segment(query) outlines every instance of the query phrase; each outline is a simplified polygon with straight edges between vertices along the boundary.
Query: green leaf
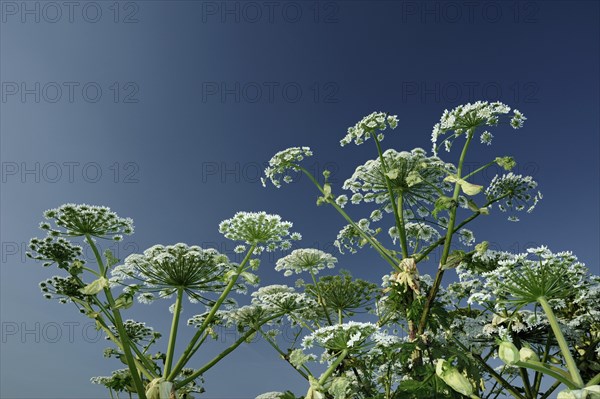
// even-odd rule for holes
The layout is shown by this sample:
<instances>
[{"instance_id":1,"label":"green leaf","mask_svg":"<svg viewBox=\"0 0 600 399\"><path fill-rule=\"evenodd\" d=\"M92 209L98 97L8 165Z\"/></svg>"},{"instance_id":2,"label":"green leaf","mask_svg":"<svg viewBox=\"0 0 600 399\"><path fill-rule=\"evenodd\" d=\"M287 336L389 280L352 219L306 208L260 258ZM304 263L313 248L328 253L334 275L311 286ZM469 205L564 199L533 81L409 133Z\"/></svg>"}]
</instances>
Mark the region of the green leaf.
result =
<instances>
[{"instance_id":1,"label":"green leaf","mask_svg":"<svg viewBox=\"0 0 600 399\"><path fill-rule=\"evenodd\" d=\"M399 174L399 169L393 169L389 171L385 174L389 179L393 179L392 180L397 178Z\"/></svg>"},{"instance_id":2,"label":"green leaf","mask_svg":"<svg viewBox=\"0 0 600 399\"><path fill-rule=\"evenodd\" d=\"M495 160L496 163L507 171L509 171L515 167L516 166L516 162L513 157L507 156L503 157L497 157Z\"/></svg>"},{"instance_id":3,"label":"green leaf","mask_svg":"<svg viewBox=\"0 0 600 399\"><path fill-rule=\"evenodd\" d=\"M466 181L462 179L457 178L455 175L448 175L444 180L452 183L456 183L460 185L463 192L464 193L468 195L475 195L479 193L483 188L483 186L473 184Z\"/></svg>"},{"instance_id":4,"label":"green leaf","mask_svg":"<svg viewBox=\"0 0 600 399\"><path fill-rule=\"evenodd\" d=\"M118 260L108 248L104 253L105 259L106 257L107 268L109 268L115 265L119 262L119 258Z\"/></svg>"},{"instance_id":5,"label":"green leaf","mask_svg":"<svg viewBox=\"0 0 600 399\"><path fill-rule=\"evenodd\" d=\"M440 196L436 201L434 205L434 209L432 212L432 216L437 219L437 214L441 211L450 209L454 204L453 198L445 196Z\"/></svg>"},{"instance_id":6,"label":"green leaf","mask_svg":"<svg viewBox=\"0 0 600 399\"><path fill-rule=\"evenodd\" d=\"M330 394L334 396L334 399L345 399L347 390L350 385L350 381L346 377L342 376L334 379L328 391Z\"/></svg>"},{"instance_id":7,"label":"green leaf","mask_svg":"<svg viewBox=\"0 0 600 399\"><path fill-rule=\"evenodd\" d=\"M294 349L289 355L289 361L295 368L299 368L300 367L311 359L312 358L308 355L304 354L304 352L300 349Z\"/></svg>"},{"instance_id":8,"label":"green leaf","mask_svg":"<svg viewBox=\"0 0 600 399\"><path fill-rule=\"evenodd\" d=\"M411 187L422 182L423 180L420 174L416 171L411 171L408 175L406 179L406 182L409 187Z\"/></svg>"},{"instance_id":9,"label":"green leaf","mask_svg":"<svg viewBox=\"0 0 600 399\"><path fill-rule=\"evenodd\" d=\"M126 309L130 308L133 304L133 294L129 293L123 293L115 300L115 304L114 309Z\"/></svg>"},{"instance_id":10,"label":"green leaf","mask_svg":"<svg viewBox=\"0 0 600 399\"><path fill-rule=\"evenodd\" d=\"M258 284L260 280L258 275L245 271L241 273L240 276L244 278L244 280L250 284L254 285Z\"/></svg>"},{"instance_id":11,"label":"green leaf","mask_svg":"<svg viewBox=\"0 0 600 399\"><path fill-rule=\"evenodd\" d=\"M87 295L94 295L98 293L109 286L109 280L104 277L100 277L100 278L87 285L79 290L82 294Z\"/></svg>"}]
</instances>

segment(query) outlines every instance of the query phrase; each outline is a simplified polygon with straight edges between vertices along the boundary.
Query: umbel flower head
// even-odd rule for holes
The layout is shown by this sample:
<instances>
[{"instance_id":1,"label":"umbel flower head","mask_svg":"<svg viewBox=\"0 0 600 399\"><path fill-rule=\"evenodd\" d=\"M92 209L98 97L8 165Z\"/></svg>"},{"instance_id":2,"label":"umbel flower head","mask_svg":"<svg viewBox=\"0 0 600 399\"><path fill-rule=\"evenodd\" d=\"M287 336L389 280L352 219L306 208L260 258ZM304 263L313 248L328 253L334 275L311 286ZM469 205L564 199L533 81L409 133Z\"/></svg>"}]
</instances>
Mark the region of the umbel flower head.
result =
<instances>
[{"instance_id":1,"label":"umbel flower head","mask_svg":"<svg viewBox=\"0 0 600 399\"><path fill-rule=\"evenodd\" d=\"M314 309L318 306L317 302L303 293L296 292L294 288L284 285L272 285L263 287L252 293L252 304L260 306L277 313L294 314L309 309Z\"/></svg>"},{"instance_id":2,"label":"umbel flower head","mask_svg":"<svg viewBox=\"0 0 600 399\"><path fill-rule=\"evenodd\" d=\"M43 266L47 267L55 263L61 268L66 269L76 260L83 264L84 260L78 258L82 255L82 248L79 246L71 244L69 241L61 237L48 236L43 239L37 238L32 238L29 244L29 248L31 251L26 254L29 258L44 261Z\"/></svg>"},{"instance_id":3,"label":"umbel flower head","mask_svg":"<svg viewBox=\"0 0 600 399\"><path fill-rule=\"evenodd\" d=\"M367 161L364 165L358 166L352 176L344 182L343 188L351 191L356 194L352 198L352 203L369 202L374 202L378 204L384 204L384 209L388 212L392 212L392 205L389 198L386 177L390 180L392 190L396 198L400 196L404 197L408 205L423 208L422 205L434 202L439 197L435 187L446 188L447 184L442 181L447 175L446 171L452 171L451 166L446 164L436 157L427 157L423 149L417 148L409 152L404 151L398 152L392 149L386 150L383 154L385 168L383 167L379 158Z\"/></svg>"},{"instance_id":4,"label":"umbel flower head","mask_svg":"<svg viewBox=\"0 0 600 399\"><path fill-rule=\"evenodd\" d=\"M72 276L65 277L57 276L50 278L39 283L40 289L46 299L58 299L60 303L64 304L73 302L74 299L86 302L89 298L89 296L82 293L81 290L83 286L77 279Z\"/></svg>"},{"instance_id":5,"label":"umbel flower head","mask_svg":"<svg viewBox=\"0 0 600 399\"><path fill-rule=\"evenodd\" d=\"M337 352L347 349L353 352L359 352L371 335L380 330L374 323L368 323L349 321L349 322L332 326L327 326L316 330L311 334L303 338L302 345L304 349L309 348L316 344L326 349Z\"/></svg>"},{"instance_id":6,"label":"umbel flower head","mask_svg":"<svg viewBox=\"0 0 600 399\"><path fill-rule=\"evenodd\" d=\"M380 132L384 130L389 126L392 130L396 128L398 123L397 115L391 115L381 112L374 112L361 119L356 125L349 127L345 137L340 141L340 145L344 146L353 141L356 145L360 145L366 140L376 134L379 141L383 141L384 135Z\"/></svg>"},{"instance_id":7,"label":"umbel flower head","mask_svg":"<svg viewBox=\"0 0 600 399\"><path fill-rule=\"evenodd\" d=\"M301 168L296 164L302 161L305 157L312 156L313 154L309 147L291 147L275 154L269 162L269 166L264 170L265 176L261 180L263 186L266 186L266 177L270 180L275 187L280 188L282 179L286 183L292 182L293 178L289 175L289 171L293 171L297 172Z\"/></svg>"},{"instance_id":8,"label":"umbel flower head","mask_svg":"<svg viewBox=\"0 0 600 399\"><path fill-rule=\"evenodd\" d=\"M273 215L262 212L237 212L233 218L227 219L221 222L219 226L219 232L223 234L226 238L236 241L242 241L249 245L253 245L258 246L262 244L265 245L267 251L273 251L278 248L285 250L291 247L291 240L298 240L302 237L297 233L290 233L290 229L293 224L288 221L282 221L280 215Z\"/></svg>"},{"instance_id":9,"label":"umbel flower head","mask_svg":"<svg viewBox=\"0 0 600 399\"><path fill-rule=\"evenodd\" d=\"M496 175L492 180L489 186L484 192L488 200L491 200L502 197L506 197L498 206L503 213L510 209L517 211L522 211L527 209L528 214L532 212L543 195L538 191L535 195L531 192L537 187L537 183L529 176L516 175L511 172L500 176ZM519 220L516 216L512 215L507 218L511 221L517 221Z\"/></svg>"},{"instance_id":10,"label":"umbel flower head","mask_svg":"<svg viewBox=\"0 0 600 399\"><path fill-rule=\"evenodd\" d=\"M500 102L489 103L485 101L478 101L478 102L461 105L450 111L445 110L439 122L433 128L432 134L433 152L436 156L439 146L437 143L439 137L453 130L454 134L448 137L443 141L446 151L450 151L453 139L468 131L472 131L481 126L496 126L499 122L500 116L510 113L511 108ZM522 127L525 116L517 110L513 110L514 114L510 122L511 126L515 129ZM492 136L489 132L485 132L480 141L485 144L490 144Z\"/></svg>"},{"instance_id":11,"label":"umbel flower head","mask_svg":"<svg viewBox=\"0 0 600 399\"><path fill-rule=\"evenodd\" d=\"M299 274L305 272L316 274L321 270L328 268L333 269L337 260L335 257L323 251L316 249L309 248L307 249L297 249L293 251L288 255L279 259L276 263L275 271L280 271L284 270L284 275L289 276L294 273Z\"/></svg>"},{"instance_id":12,"label":"umbel flower head","mask_svg":"<svg viewBox=\"0 0 600 399\"><path fill-rule=\"evenodd\" d=\"M46 219L55 223L56 227L47 222L40 225L41 229L48 230L50 235L55 236L63 235L64 236L88 236L103 238L111 238L117 241L122 240L122 234L129 235L133 233L133 220L129 218L121 218L107 207L82 204L64 204L58 208L47 210L44 214Z\"/></svg>"},{"instance_id":13,"label":"umbel flower head","mask_svg":"<svg viewBox=\"0 0 600 399\"><path fill-rule=\"evenodd\" d=\"M196 300L208 305L211 301L203 295L207 293L220 291L228 284L225 280L225 274L234 268L226 256L213 249L204 249L198 246L189 246L182 243L168 246L156 245L148 249L142 254L131 254L125 260L125 264L112 269L113 280L119 282L127 278L134 278L140 280L143 284L140 288L145 300L151 299L146 295L150 292L160 292L162 297L168 297L179 288L183 289L191 300Z\"/></svg>"}]
</instances>

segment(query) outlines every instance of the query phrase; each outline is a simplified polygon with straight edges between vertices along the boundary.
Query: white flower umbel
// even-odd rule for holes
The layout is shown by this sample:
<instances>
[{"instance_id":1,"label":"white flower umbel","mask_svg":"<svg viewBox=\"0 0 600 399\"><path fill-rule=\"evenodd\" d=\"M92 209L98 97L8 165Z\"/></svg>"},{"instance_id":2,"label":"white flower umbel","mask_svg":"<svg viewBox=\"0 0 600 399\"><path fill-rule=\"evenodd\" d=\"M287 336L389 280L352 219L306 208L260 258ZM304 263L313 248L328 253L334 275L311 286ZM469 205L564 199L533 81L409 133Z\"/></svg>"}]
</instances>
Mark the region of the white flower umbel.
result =
<instances>
[{"instance_id":1,"label":"white flower umbel","mask_svg":"<svg viewBox=\"0 0 600 399\"><path fill-rule=\"evenodd\" d=\"M348 350L351 352L360 352L369 339L375 332L379 331L379 327L372 323L366 323L350 321L346 323L320 328L304 338L302 344L303 348L309 348L316 344L321 347L332 351L337 352L344 350Z\"/></svg>"},{"instance_id":2,"label":"white flower umbel","mask_svg":"<svg viewBox=\"0 0 600 399\"><path fill-rule=\"evenodd\" d=\"M133 220L129 218L121 218L107 207L82 204L64 204L58 208L47 210L44 214L46 219L55 223L57 227L52 227L50 223L42 223L40 227L55 236L61 235L66 236L84 236L88 235L94 237L111 238L117 241L122 240L122 234L129 235L133 233Z\"/></svg>"},{"instance_id":3,"label":"white flower umbel","mask_svg":"<svg viewBox=\"0 0 600 399\"><path fill-rule=\"evenodd\" d=\"M525 210L529 213L533 211L539 201L543 197L540 192L534 193L533 192L537 186L537 182L535 182L531 176L516 175L511 172L500 176L496 175L492 180L485 192L486 197L490 201L499 198L504 198L497 206L503 212L510 210L517 212ZM515 215L510 215L509 220L514 221L518 221Z\"/></svg>"},{"instance_id":4,"label":"white flower umbel","mask_svg":"<svg viewBox=\"0 0 600 399\"><path fill-rule=\"evenodd\" d=\"M54 237L49 235L43 239L37 238L32 238L29 244L29 248L31 252L27 251L26 255L33 259L43 261L43 266L47 267L55 263L61 268L65 269L72 265L77 260L81 266L86 262L80 258L82 254L82 247L75 245L61 237Z\"/></svg>"},{"instance_id":5,"label":"white flower umbel","mask_svg":"<svg viewBox=\"0 0 600 399\"><path fill-rule=\"evenodd\" d=\"M275 271L284 271L284 276L289 276L294 273L299 274L305 272L316 274L321 270L328 268L333 269L337 260L335 257L323 251L316 249L309 248L307 249L297 249L285 257L279 259L276 263Z\"/></svg>"},{"instance_id":6,"label":"white flower umbel","mask_svg":"<svg viewBox=\"0 0 600 399\"><path fill-rule=\"evenodd\" d=\"M281 186L281 181L288 183L292 182L293 178L288 172L293 171L298 172L300 169L297 163L302 161L306 157L312 156L313 154L309 147L292 147L279 152L274 155L269 162L269 166L264 170L265 177L261 178L263 186L266 186L266 179L269 179L275 187L280 188Z\"/></svg>"},{"instance_id":7,"label":"white flower umbel","mask_svg":"<svg viewBox=\"0 0 600 399\"><path fill-rule=\"evenodd\" d=\"M290 240L297 240L302 237L298 234L290 233L290 229L293 224L288 221L282 221L280 215L273 215L262 212L237 212L233 218L222 221L219 226L219 231L227 238L236 241L242 241L249 245L253 245L257 246L261 244L266 245L266 251L273 251L279 248L283 250L289 249L291 245Z\"/></svg>"},{"instance_id":8,"label":"white flower umbel","mask_svg":"<svg viewBox=\"0 0 600 399\"><path fill-rule=\"evenodd\" d=\"M160 297L167 298L179 288L188 294L189 298L205 304L211 303L210 299L206 298L204 294L210 292L220 292L228 283L225 278L225 274L234 268L226 256L213 249L204 249L198 246L190 246L186 244L181 243L169 246L156 245L148 249L142 254L131 254L125 260L125 264L116 268L111 272L118 280L127 277L138 279L142 284L140 290L144 292L158 292Z\"/></svg>"},{"instance_id":9,"label":"white flower umbel","mask_svg":"<svg viewBox=\"0 0 600 399\"><path fill-rule=\"evenodd\" d=\"M431 140L433 144L433 152L436 156L441 142L438 146L438 139L449 132L455 132L445 138L443 142L446 151L450 151L453 140L468 131L472 131L481 126L494 126L498 125L500 116L510 113L511 108L500 102L489 103L484 101L478 101L478 102L461 105L450 111L445 110L439 122L433 128ZM515 129L521 127L525 118L519 111L515 110L514 115L510 123ZM481 137L481 142L489 145L493 136L489 132L485 132Z\"/></svg>"},{"instance_id":10,"label":"white flower umbel","mask_svg":"<svg viewBox=\"0 0 600 399\"><path fill-rule=\"evenodd\" d=\"M383 140L384 136L381 132L389 126L392 130L396 128L398 123L397 115L391 115L381 112L374 112L359 121L356 125L349 127L346 136L339 142L342 147L354 141L355 145L359 145L377 133L379 141Z\"/></svg>"},{"instance_id":11,"label":"white flower umbel","mask_svg":"<svg viewBox=\"0 0 600 399\"><path fill-rule=\"evenodd\" d=\"M284 393L280 392L267 392L256 396L256 398L254 399L280 399L284 397Z\"/></svg>"},{"instance_id":12,"label":"white flower umbel","mask_svg":"<svg viewBox=\"0 0 600 399\"><path fill-rule=\"evenodd\" d=\"M374 202L378 204L383 204L383 208L388 212L392 211L386 179L386 175L390 183L394 197L403 196L408 206L416 206L434 202L439 195L437 188L444 189L449 186L442 180L447 176L447 172L453 172L452 167L446 164L436 157L427 157L424 150L417 148L410 152L388 149L382 154L386 167L384 171L380 158L368 161L364 164L357 167L352 176L344 182L343 188L361 196L353 196L353 203L368 202Z\"/></svg>"}]
</instances>

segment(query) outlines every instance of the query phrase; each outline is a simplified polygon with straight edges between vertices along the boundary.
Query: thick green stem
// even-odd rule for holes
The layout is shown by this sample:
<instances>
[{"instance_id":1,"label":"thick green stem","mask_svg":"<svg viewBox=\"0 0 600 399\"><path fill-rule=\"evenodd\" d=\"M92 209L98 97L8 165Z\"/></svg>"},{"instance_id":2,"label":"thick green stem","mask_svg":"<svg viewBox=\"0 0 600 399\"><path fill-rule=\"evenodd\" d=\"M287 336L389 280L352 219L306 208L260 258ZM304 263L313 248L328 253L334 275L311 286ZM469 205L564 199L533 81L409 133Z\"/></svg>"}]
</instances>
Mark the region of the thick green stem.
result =
<instances>
[{"instance_id":1,"label":"thick green stem","mask_svg":"<svg viewBox=\"0 0 600 399\"><path fill-rule=\"evenodd\" d=\"M576 384L577 388L582 388L585 386L574 359L572 356L568 345L552 309L549 304L546 298L542 296L537 299L546 314L547 317L556 339L558 343L570 374L573 381Z\"/></svg>"},{"instance_id":2,"label":"thick green stem","mask_svg":"<svg viewBox=\"0 0 600 399\"><path fill-rule=\"evenodd\" d=\"M329 200L329 202L348 223L355 228L358 233L370 243L373 247L395 270L399 270L398 264L398 260L389 253L380 243L360 228L340 206L336 204L334 200ZM322 194L326 197L326 194L323 188L309 171L298 165L296 165L313 183Z\"/></svg>"},{"instance_id":3,"label":"thick green stem","mask_svg":"<svg viewBox=\"0 0 600 399\"><path fill-rule=\"evenodd\" d=\"M478 355L473 353L456 338L452 337L453 341L460 347L467 356L476 361L500 384L517 399L527 399L521 394L492 367Z\"/></svg>"},{"instance_id":4,"label":"thick green stem","mask_svg":"<svg viewBox=\"0 0 600 399\"><path fill-rule=\"evenodd\" d=\"M130 371L136 391L140 399L146 399L145 389L136 366L135 359L132 354L130 345L131 344L124 327L122 318L119 309L116 309L114 299L109 288L104 288L104 292L114 316L115 325L119 335L126 361ZM105 276L107 271L97 248L89 234L85 234L85 238L92 249L99 267L100 275Z\"/></svg>"},{"instance_id":5,"label":"thick green stem","mask_svg":"<svg viewBox=\"0 0 600 399\"><path fill-rule=\"evenodd\" d=\"M526 362L517 361L514 365L518 367L525 367L548 375L566 385L570 389L576 389L584 386L579 387L569 378L569 374L555 367L554 367L530 360Z\"/></svg>"},{"instance_id":6,"label":"thick green stem","mask_svg":"<svg viewBox=\"0 0 600 399\"><path fill-rule=\"evenodd\" d=\"M408 258L408 252L405 227L404 222L402 204L403 199L402 194L399 195L398 200L398 207L396 204L396 200L389 177L387 176L388 170L383 155L379 141L375 135L372 135L376 144L384 178L388 192L389 198L391 202L396 224L399 232L401 249L403 258Z\"/></svg>"},{"instance_id":7,"label":"thick green stem","mask_svg":"<svg viewBox=\"0 0 600 399\"><path fill-rule=\"evenodd\" d=\"M451 244L451 240L454 233L454 227L456 220L457 206L461 188L460 184L456 182L454 187L453 200L454 205L450 211L450 217L447 228L442 255L434 282L428 295L418 327L417 333L422 335L425 330L431 308L439 290L445 270L443 267L447 260L449 253ZM467 151L470 143L473 137L473 130L469 130L467 133L467 138L459 159L456 178L461 179L462 170Z\"/></svg>"},{"instance_id":8,"label":"thick green stem","mask_svg":"<svg viewBox=\"0 0 600 399\"><path fill-rule=\"evenodd\" d=\"M318 381L320 385L323 385L327 380L333 373L335 370L342 362L348 354L349 353L348 349L344 349L340 354L338 357L330 366L320 377Z\"/></svg>"},{"instance_id":9,"label":"thick green stem","mask_svg":"<svg viewBox=\"0 0 600 399\"><path fill-rule=\"evenodd\" d=\"M170 333L166 356L165 367L163 375L164 377L168 376L171 370L174 355L176 339L181 311L182 306L183 292L183 288L179 287L177 290L177 295Z\"/></svg>"},{"instance_id":10,"label":"thick green stem","mask_svg":"<svg viewBox=\"0 0 600 399\"><path fill-rule=\"evenodd\" d=\"M206 329L212 321L216 313L235 285L240 274L244 269L251 257L257 244L253 244L248 251L245 257L236 270L236 272L230 279L229 283L213 306L196 333L195 334L175 366L168 376L167 381L173 381L177 375L185 366L188 361L195 344L199 340Z\"/></svg>"},{"instance_id":11,"label":"thick green stem","mask_svg":"<svg viewBox=\"0 0 600 399\"><path fill-rule=\"evenodd\" d=\"M333 325L332 321L330 317L329 312L324 301L322 294L316 280L316 278L313 272L311 270L310 274L312 278L317 296L318 303L320 304L323 309L326 318L329 324L329 325Z\"/></svg>"},{"instance_id":12,"label":"thick green stem","mask_svg":"<svg viewBox=\"0 0 600 399\"><path fill-rule=\"evenodd\" d=\"M291 363L287 354L281 350L277 344L261 329L259 329L260 334L261 334L270 345L272 347L278 352L280 356L298 372L303 378L307 380L309 379L308 374L299 369L292 364ZM303 365L302 367L310 373L310 371Z\"/></svg>"}]
</instances>

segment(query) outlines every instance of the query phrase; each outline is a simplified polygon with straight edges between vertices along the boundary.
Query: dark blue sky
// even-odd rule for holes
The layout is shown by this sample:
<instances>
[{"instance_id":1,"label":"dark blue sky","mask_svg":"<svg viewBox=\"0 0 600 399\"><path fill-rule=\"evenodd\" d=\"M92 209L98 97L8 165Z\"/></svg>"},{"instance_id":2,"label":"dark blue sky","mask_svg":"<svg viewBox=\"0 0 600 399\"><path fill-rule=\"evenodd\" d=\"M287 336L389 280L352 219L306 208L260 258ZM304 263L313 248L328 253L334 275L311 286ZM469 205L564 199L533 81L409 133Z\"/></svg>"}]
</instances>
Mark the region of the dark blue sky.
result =
<instances>
[{"instance_id":1,"label":"dark blue sky","mask_svg":"<svg viewBox=\"0 0 600 399\"><path fill-rule=\"evenodd\" d=\"M501 100L527 116L524 129L496 128L493 146L475 145L469 157L473 167L500 155L515 155L518 173L533 174L545 196L536 211L514 224L495 214L473 225L478 240L487 239L498 249L520 251L528 246L546 244L553 250L572 250L597 274L599 270L599 76L599 1L496 1L481 2L453 1L292 1L256 2L170 1L92 2L0 1L0 98L1 214L1 398L90 398L104 396L104 391L88 383L90 376L107 374L119 365L101 358L105 344L73 309L43 300L36 283L56 272L25 261L24 246L37 231L43 210L71 201L106 205L135 220L136 234L114 249L121 258L156 243L188 242L231 251L234 245L218 235L217 224L240 210L265 210L292 221L305 238L301 244L329 250L343 221L332 209L315 207L316 193L305 178L280 190L260 186L259 171L275 152L291 146L309 145L316 154L307 164L319 173L328 167L340 186L358 164L375 156L371 145L338 147L347 127L374 110L399 114L399 129L387 135L383 146L406 151L418 146L430 151L430 131L444 109L475 100ZM250 398L263 391L291 389L300 394L305 384L261 342L242 348L206 375L207 398ZM340 265L356 275L378 282L388 268L374 254L340 258ZM146 321L166 334L171 318L161 308L136 306L129 316ZM259 272L265 284L286 282L266 259ZM184 318L195 314L193 306L186 305ZM210 358L218 348L212 347L203 356ZM351 214L363 217L359 209L351 209Z\"/></svg>"}]
</instances>

